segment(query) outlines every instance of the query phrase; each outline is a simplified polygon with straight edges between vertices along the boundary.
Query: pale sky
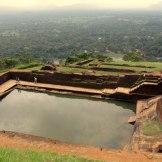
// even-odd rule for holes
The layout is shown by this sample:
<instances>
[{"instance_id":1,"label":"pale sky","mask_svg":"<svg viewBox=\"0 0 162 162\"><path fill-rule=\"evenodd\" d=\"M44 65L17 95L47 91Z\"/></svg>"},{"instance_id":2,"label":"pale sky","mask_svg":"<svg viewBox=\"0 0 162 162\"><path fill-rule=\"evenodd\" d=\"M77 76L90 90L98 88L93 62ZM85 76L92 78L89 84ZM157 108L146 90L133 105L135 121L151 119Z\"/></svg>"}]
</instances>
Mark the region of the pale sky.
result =
<instances>
[{"instance_id":1,"label":"pale sky","mask_svg":"<svg viewBox=\"0 0 162 162\"><path fill-rule=\"evenodd\" d=\"M51 9L57 6L61 7L75 5L79 4L87 6L94 6L100 8L105 8L122 9L141 8L147 8L152 5L162 2L162 0L0 0L0 8L8 8L24 10L35 9Z\"/></svg>"}]
</instances>

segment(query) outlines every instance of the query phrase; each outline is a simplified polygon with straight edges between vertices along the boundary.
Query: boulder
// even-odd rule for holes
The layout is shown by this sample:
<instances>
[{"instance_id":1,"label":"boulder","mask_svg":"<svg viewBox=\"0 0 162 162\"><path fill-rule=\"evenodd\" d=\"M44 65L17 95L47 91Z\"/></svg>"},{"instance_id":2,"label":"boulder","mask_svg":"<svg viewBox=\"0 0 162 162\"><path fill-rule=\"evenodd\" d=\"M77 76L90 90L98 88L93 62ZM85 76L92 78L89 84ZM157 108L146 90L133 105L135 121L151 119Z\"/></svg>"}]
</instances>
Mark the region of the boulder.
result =
<instances>
[{"instance_id":1,"label":"boulder","mask_svg":"<svg viewBox=\"0 0 162 162\"><path fill-rule=\"evenodd\" d=\"M56 67L52 65L46 65L42 67L41 70L56 71Z\"/></svg>"}]
</instances>

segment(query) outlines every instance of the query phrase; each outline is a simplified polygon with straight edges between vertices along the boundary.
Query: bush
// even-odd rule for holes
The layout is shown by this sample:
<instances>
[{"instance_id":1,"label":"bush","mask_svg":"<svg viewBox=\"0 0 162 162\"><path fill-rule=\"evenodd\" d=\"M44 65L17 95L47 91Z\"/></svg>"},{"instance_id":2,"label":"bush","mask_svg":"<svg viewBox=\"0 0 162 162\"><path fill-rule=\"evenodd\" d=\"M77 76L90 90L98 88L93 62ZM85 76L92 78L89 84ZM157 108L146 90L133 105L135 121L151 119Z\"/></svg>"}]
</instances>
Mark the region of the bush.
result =
<instances>
[{"instance_id":1,"label":"bush","mask_svg":"<svg viewBox=\"0 0 162 162\"><path fill-rule=\"evenodd\" d=\"M130 52L126 54L125 54L123 58L124 61L128 61L135 62L143 61L142 54L139 52Z\"/></svg>"}]
</instances>

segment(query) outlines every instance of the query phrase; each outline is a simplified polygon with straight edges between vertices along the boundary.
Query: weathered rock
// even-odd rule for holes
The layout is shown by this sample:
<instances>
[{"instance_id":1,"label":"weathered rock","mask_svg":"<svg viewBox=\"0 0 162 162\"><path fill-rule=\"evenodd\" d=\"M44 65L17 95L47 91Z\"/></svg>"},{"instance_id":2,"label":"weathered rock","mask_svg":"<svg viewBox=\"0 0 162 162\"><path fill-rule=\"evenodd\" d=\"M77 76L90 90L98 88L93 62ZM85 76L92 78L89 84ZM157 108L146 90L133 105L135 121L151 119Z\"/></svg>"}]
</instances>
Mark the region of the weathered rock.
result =
<instances>
[{"instance_id":1,"label":"weathered rock","mask_svg":"<svg viewBox=\"0 0 162 162\"><path fill-rule=\"evenodd\" d=\"M42 67L41 70L56 71L56 67L52 65L46 65Z\"/></svg>"},{"instance_id":2,"label":"weathered rock","mask_svg":"<svg viewBox=\"0 0 162 162\"><path fill-rule=\"evenodd\" d=\"M147 123L152 121L155 122L159 123L162 122L162 96L158 96L147 100L141 100L137 102L136 114L135 131L132 140L132 149L134 150L138 147L139 150L147 151L152 152L162 152L162 132L160 132L160 131L154 134L144 134L143 127L144 123ZM130 121L131 123L133 120L133 118L131 118Z\"/></svg>"},{"instance_id":3,"label":"weathered rock","mask_svg":"<svg viewBox=\"0 0 162 162\"><path fill-rule=\"evenodd\" d=\"M133 116L129 118L128 123L132 124L133 126L135 124L136 120L136 116Z\"/></svg>"}]
</instances>

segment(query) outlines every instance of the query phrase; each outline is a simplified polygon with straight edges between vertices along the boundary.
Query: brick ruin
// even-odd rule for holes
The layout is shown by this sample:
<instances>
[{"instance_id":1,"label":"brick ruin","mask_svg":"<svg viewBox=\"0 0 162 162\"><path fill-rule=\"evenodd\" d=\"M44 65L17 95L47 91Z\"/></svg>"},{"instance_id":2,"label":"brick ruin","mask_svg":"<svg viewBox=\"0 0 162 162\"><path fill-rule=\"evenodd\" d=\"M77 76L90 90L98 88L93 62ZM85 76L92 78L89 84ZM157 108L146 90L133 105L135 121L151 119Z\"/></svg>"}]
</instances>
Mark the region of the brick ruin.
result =
<instances>
[{"instance_id":1,"label":"brick ruin","mask_svg":"<svg viewBox=\"0 0 162 162\"><path fill-rule=\"evenodd\" d=\"M140 124L144 122L144 121L148 119L152 120L156 119L162 122L162 96L159 97L159 95L162 95L162 75L156 75L150 74L144 75L136 74L113 76L115 75L103 76L99 76L91 75L76 73L75 74L71 73L67 74L63 73L46 71L10 71L0 75L0 85L10 80L14 80L18 77L21 81L33 82L35 77L37 77L39 83L43 83L63 85L77 87L90 88L99 90L106 89L116 89L120 87L126 88L130 89L129 93L114 93L110 95L104 93L102 97L107 97L111 98L120 99L132 102L133 101L137 101L136 117L133 119L135 124L134 127L134 134L132 140L132 149L135 150L136 148L148 151L152 151L159 152L162 150L162 138L155 138L155 137L151 139L145 136L143 136L140 130ZM148 99L146 100L138 100L140 99Z\"/></svg>"},{"instance_id":2,"label":"brick ruin","mask_svg":"<svg viewBox=\"0 0 162 162\"><path fill-rule=\"evenodd\" d=\"M37 77L38 78L38 82L41 83L54 84L71 86L76 87L90 88L99 89L109 88L114 89L118 87L129 87L131 86L138 80L139 76L140 75L135 75L115 76L112 75L108 76L97 76L93 75L81 74L80 73L76 74L71 73L67 74L63 73L46 71L11 71L0 75L0 85L10 79L15 80L18 76L20 80L25 81L32 82L34 81L34 77Z\"/></svg>"},{"instance_id":3,"label":"brick ruin","mask_svg":"<svg viewBox=\"0 0 162 162\"><path fill-rule=\"evenodd\" d=\"M140 100L137 102L136 113L136 120L134 128L134 133L132 139L132 149L135 150L141 150L159 153L161 153L162 149L162 133L159 132L159 133L152 135L145 135L143 132L143 125L144 123L148 123L152 121L155 121L159 123L162 123L162 96L158 96L153 98L145 100Z\"/></svg>"},{"instance_id":4,"label":"brick ruin","mask_svg":"<svg viewBox=\"0 0 162 162\"><path fill-rule=\"evenodd\" d=\"M109 94L104 93L102 96L103 97L119 99L130 101L142 99L146 99L152 97L162 94L162 77L160 76L156 76L149 74L145 76L138 74L133 74L114 76L115 75L101 76L92 75L77 73L64 73L45 71L31 71L17 70L15 71L10 71L6 73L0 75L0 85L4 83L9 80L16 80L17 76L21 81L33 82L35 77L37 78L39 83L62 85L76 87L90 88L99 90L106 89L114 89L114 90L119 87L128 88L130 88L130 92L129 94L125 94L124 92Z\"/></svg>"}]
</instances>

